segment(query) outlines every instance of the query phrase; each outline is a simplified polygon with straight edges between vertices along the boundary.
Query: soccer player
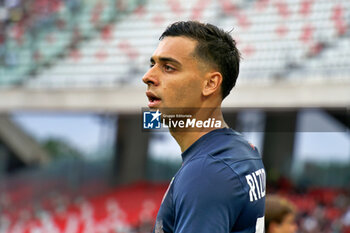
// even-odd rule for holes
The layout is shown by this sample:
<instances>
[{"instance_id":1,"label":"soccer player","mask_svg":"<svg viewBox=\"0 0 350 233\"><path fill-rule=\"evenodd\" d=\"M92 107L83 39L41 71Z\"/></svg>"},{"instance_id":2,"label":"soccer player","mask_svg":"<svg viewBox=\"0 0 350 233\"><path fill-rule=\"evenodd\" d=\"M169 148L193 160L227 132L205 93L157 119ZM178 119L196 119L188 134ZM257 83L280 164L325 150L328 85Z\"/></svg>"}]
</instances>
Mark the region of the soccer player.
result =
<instances>
[{"instance_id":1,"label":"soccer player","mask_svg":"<svg viewBox=\"0 0 350 233\"><path fill-rule=\"evenodd\" d=\"M248 143L240 134L231 129L224 123L221 111L221 103L235 85L239 70L240 55L235 43L230 34L213 25L192 21L172 23L160 37L160 42L150 60L150 68L144 76L143 81L147 86L148 105L150 109L157 110L175 108L185 114L187 110L195 118L204 116L221 120L224 124L219 128L210 130L180 131L170 128L170 132L180 146L182 153L183 164L172 180L164 197L157 216L154 233L227 233L231 232L250 233L263 233L264 229L265 187L265 172L261 158L256 148ZM218 111L209 109L220 109Z\"/></svg>"},{"instance_id":2,"label":"soccer player","mask_svg":"<svg viewBox=\"0 0 350 233\"><path fill-rule=\"evenodd\" d=\"M297 225L295 221L296 210L294 206L291 202L284 198L280 197L276 195L267 195L266 200L266 233L295 233L297 230Z\"/></svg>"}]
</instances>

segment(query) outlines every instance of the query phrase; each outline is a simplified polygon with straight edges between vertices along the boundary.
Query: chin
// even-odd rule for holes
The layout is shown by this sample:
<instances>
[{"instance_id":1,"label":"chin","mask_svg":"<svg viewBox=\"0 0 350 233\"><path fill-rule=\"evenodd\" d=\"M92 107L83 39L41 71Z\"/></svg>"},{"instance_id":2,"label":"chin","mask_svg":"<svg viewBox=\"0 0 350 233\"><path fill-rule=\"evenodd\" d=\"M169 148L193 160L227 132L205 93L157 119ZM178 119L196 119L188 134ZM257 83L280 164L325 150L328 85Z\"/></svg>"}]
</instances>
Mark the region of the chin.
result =
<instances>
[{"instance_id":1,"label":"chin","mask_svg":"<svg viewBox=\"0 0 350 233\"><path fill-rule=\"evenodd\" d=\"M158 105L156 106L147 107L151 110L149 111L155 111L160 110L158 111L162 112L162 107Z\"/></svg>"}]
</instances>

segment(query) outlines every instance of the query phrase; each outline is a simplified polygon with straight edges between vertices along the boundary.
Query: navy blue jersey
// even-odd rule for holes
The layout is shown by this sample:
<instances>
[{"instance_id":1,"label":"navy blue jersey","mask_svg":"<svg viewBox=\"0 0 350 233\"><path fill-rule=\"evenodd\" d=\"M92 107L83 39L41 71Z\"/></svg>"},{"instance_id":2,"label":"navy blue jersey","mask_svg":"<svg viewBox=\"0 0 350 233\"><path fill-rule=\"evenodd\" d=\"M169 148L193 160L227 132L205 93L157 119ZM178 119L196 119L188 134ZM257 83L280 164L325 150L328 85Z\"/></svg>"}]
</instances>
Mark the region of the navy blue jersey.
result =
<instances>
[{"instance_id":1,"label":"navy blue jersey","mask_svg":"<svg viewBox=\"0 0 350 233\"><path fill-rule=\"evenodd\" d=\"M227 128L212 130L200 138L182 154L183 164L172 180L164 197L157 216L154 233L227 233L233 232L248 233L264 233L265 188L266 178L261 157L256 148L248 143L239 133Z\"/></svg>"}]
</instances>

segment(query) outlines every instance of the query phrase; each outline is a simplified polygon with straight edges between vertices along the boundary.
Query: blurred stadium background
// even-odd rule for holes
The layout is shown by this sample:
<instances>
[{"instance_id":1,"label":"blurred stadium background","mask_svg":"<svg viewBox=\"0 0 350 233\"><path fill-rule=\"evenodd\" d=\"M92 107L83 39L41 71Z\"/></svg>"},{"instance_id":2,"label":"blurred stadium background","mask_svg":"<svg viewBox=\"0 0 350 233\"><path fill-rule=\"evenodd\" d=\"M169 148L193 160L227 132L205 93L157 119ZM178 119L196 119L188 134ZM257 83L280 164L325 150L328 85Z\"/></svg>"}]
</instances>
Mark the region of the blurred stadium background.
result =
<instances>
[{"instance_id":1,"label":"blurred stadium background","mask_svg":"<svg viewBox=\"0 0 350 233\"><path fill-rule=\"evenodd\" d=\"M78 232L107 233L149 232L169 181L181 164L180 150L168 133L144 133L141 129L141 107L146 107L145 87L141 79L149 64L149 58L157 45L159 36L166 26L175 21L189 19L212 23L232 32L242 53L241 73L236 87L224 102L226 118L231 127L243 133L262 153L268 176L268 193L278 193L291 199L299 209L299 232L326 233L350 232L350 135L349 131L350 81L350 0L341 0L117 0L0 0L0 233L74 233Z\"/></svg>"}]
</instances>

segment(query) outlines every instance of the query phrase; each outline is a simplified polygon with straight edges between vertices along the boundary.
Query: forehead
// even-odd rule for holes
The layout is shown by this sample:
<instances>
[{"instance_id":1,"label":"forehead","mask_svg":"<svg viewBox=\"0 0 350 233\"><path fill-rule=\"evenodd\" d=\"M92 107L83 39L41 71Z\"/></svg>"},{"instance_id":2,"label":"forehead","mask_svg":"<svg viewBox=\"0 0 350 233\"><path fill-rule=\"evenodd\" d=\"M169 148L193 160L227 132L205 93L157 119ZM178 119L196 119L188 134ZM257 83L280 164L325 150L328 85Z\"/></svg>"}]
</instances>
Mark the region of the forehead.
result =
<instances>
[{"instance_id":1,"label":"forehead","mask_svg":"<svg viewBox=\"0 0 350 233\"><path fill-rule=\"evenodd\" d=\"M179 62L184 61L191 59L194 59L193 52L197 44L198 43L194 40L186 37L180 36L176 36L178 37L166 37L162 40L160 42L158 46L154 52L152 57L155 59L159 57L170 57L175 59L179 61Z\"/></svg>"}]
</instances>

